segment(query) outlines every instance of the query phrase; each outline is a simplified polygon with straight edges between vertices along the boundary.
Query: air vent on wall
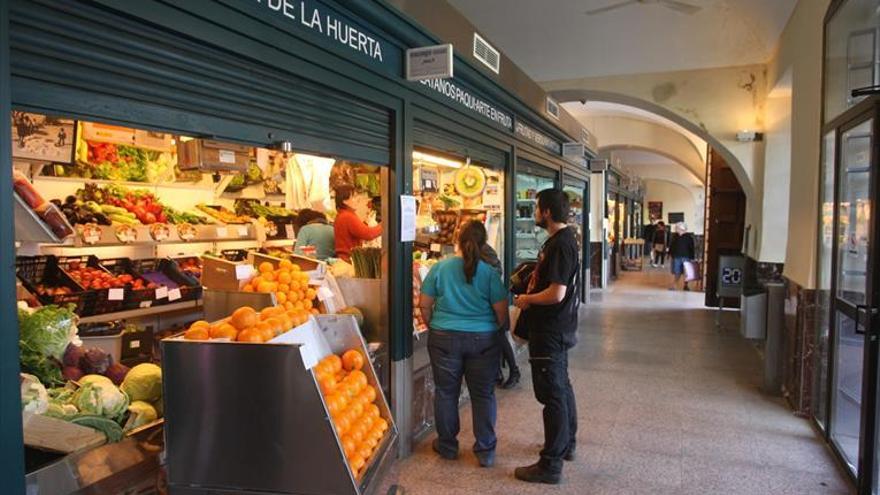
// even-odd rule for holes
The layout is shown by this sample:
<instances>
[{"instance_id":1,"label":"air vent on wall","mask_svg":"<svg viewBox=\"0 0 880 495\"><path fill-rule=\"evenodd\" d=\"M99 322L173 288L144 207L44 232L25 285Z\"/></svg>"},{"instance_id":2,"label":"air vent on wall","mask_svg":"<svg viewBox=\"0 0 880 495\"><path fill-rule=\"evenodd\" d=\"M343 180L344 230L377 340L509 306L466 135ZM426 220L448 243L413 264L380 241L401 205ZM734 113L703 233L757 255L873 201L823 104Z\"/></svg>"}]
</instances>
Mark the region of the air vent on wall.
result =
<instances>
[{"instance_id":1,"label":"air vent on wall","mask_svg":"<svg viewBox=\"0 0 880 495\"><path fill-rule=\"evenodd\" d=\"M558 120L560 115L560 108L558 103L553 99L547 96L546 101L546 110L549 115L554 118Z\"/></svg>"},{"instance_id":2,"label":"air vent on wall","mask_svg":"<svg viewBox=\"0 0 880 495\"><path fill-rule=\"evenodd\" d=\"M489 44L489 43L478 34L474 32L473 56L480 61L497 74L500 72L500 52Z\"/></svg>"}]
</instances>

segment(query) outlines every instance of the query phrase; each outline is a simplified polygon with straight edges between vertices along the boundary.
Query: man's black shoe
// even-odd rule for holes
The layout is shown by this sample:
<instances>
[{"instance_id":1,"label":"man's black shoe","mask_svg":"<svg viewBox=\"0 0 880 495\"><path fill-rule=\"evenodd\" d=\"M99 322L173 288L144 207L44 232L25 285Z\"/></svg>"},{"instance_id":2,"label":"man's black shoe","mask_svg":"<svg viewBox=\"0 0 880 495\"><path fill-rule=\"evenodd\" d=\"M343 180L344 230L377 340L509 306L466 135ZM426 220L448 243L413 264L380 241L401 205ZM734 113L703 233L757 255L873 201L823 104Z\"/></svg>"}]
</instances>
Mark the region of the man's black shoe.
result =
<instances>
[{"instance_id":1,"label":"man's black shoe","mask_svg":"<svg viewBox=\"0 0 880 495\"><path fill-rule=\"evenodd\" d=\"M501 387L503 389L512 389L518 385L521 377L521 375L518 369L514 369L510 374L508 378Z\"/></svg>"},{"instance_id":2,"label":"man's black shoe","mask_svg":"<svg viewBox=\"0 0 880 495\"><path fill-rule=\"evenodd\" d=\"M527 482L532 483L559 484L561 481L561 473L550 473L541 468L537 463L529 466L521 467L516 468L514 474L516 479Z\"/></svg>"},{"instance_id":3,"label":"man's black shoe","mask_svg":"<svg viewBox=\"0 0 880 495\"><path fill-rule=\"evenodd\" d=\"M458 457L458 453L452 454L442 451L440 443L439 438L435 438L432 443L432 447L435 452L441 457L447 460L456 460Z\"/></svg>"},{"instance_id":4,"label":"man's black shoe","mask_svg":"<svg viewBox=\"0 0 880 495\"><path fill-rule=\"evenodd\" d=\"M565 453L563 457L564 461L574 461L576 458L576 447L573 443Z\"/></svg>"}]
</instances>

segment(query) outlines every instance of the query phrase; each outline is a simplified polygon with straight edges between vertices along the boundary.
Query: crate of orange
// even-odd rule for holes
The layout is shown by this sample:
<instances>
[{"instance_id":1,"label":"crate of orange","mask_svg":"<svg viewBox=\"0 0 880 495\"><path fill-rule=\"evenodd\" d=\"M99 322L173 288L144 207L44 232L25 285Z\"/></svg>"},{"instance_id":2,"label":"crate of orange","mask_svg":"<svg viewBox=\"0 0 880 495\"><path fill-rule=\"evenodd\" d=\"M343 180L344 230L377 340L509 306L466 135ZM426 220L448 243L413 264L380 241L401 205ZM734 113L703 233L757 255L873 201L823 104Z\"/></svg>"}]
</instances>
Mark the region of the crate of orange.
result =
<instances>
[{"instance_id":1,"label":"crate of orange","mask_svg":"<svg viewBox=\"0 0 880 495\"><path fill-rule=\"evenodd\" d=\"M298 325L292 317L305 315L304 310L288 310L279 306L258 312L250 308L239 308L219 322L196 322L186 332L190 335L162 341L168 475L170 487L197 493L205 488L237 492L365 494L395 458L398 434L355 318L350 315L309 315L304 323ZM287 326L286 317L293 329L277 334L278 326Z\"/></svg>"}]
</instances>

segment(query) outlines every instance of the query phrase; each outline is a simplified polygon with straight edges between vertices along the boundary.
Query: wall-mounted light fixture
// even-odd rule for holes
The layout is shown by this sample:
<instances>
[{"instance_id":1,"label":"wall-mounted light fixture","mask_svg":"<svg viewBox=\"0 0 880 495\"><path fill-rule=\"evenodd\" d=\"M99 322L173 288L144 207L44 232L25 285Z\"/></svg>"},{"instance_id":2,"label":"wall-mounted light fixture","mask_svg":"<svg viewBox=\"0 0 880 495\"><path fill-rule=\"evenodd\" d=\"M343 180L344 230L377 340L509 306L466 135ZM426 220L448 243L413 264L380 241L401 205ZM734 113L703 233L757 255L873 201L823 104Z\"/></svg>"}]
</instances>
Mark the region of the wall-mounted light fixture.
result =
<instances>
[{"instance_id":1,"label":"wall-mounted light fixture","mask_svg":"<svg viewBox=\"0 0 880 495\"><path fill-rule=\"evenodd\" d=\"M425 153L418 151L413 151L413 160L419 162L451 168L460 168L464 165L461 162L430 154Z\"/></svg>"}]
</instances>

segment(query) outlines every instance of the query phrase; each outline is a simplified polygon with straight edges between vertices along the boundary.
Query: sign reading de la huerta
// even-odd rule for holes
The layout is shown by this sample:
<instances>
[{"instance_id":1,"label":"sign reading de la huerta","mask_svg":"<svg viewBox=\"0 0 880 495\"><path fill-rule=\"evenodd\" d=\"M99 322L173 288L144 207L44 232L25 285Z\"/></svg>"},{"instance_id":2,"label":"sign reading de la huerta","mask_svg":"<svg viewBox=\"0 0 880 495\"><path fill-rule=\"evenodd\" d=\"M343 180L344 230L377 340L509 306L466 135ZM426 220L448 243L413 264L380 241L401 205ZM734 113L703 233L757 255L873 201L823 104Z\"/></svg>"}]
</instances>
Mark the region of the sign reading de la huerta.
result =
<instances>
[{"instance_id":1,"label":"sign reading de la huerta","mask_svg":"<svg viewBox=\"0 0 880 495\"><path fill-rule=\"evenodd\" d=\"M333 11L328 7L319 7L312 3L302 0L254 0L259 4L283 17L297 29L307 29L315 33L324 35L328 38L379 63L385 62L386 48L380 39Z\"/></svg>"},{"instance_id":2,"label":"sign reading de la huerta","mask_svg":"<svg viewBox=\"0 0 880 495\"><path fill-rule=\"evenodd\" d=\"M426 86L474 112L475 112L508 130L513 130L513 119L509 114L501 110L492 104L475 95L469 90L465 88L458 82L454 82L447 79L429 79L419 81L421 84Z\"/></svg>"}]
</instances>

